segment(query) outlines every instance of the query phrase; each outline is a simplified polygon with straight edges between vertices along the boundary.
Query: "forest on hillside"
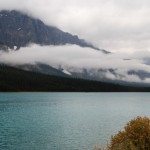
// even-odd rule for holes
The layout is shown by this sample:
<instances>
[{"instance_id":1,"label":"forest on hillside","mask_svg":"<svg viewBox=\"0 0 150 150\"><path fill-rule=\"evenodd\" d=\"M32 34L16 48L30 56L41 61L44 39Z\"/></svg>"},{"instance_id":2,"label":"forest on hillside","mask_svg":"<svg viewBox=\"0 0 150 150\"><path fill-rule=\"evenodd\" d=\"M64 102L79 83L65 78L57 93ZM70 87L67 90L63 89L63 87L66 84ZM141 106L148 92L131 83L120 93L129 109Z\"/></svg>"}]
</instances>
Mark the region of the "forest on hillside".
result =
<instances>
[{"instance_id":1,"label":"forest on hillside","mask_svg":"<svg viewBox=\"0 0 150 150\"><path fill-rule=\"evenodd\" d=\"M150 88L148 87L139 87L125 86L117 84L107 83L103 82L86 80L80 79L69 78L55 76L42 74L39 73L26 71L18 69L4 65L0 64L0 91L3 92L10 92L8 91L14 92L16 91L21 92L25 91L24 92L28 91L33 92L31 91L56 92L149 92Z\"/></svg>"}]
</instances>

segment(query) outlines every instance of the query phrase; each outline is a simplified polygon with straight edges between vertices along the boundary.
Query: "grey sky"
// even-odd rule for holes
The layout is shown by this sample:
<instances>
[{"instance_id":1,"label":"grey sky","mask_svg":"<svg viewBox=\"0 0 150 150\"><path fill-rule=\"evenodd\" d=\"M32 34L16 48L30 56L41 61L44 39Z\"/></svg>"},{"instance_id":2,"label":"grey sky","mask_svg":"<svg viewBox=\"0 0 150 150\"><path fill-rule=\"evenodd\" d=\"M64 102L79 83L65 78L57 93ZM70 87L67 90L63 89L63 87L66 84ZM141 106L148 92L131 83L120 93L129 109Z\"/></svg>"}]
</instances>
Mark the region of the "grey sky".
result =
<instances>
[{"instance_id":1,"label":"grey sky","mask_svg":"<svg viewBox=\"0 0 150 150\"><path fill-rule=\"evenodd\" d=\"M41 19L46 23L50 25L54 25L60 28L65 31L71 32L71 33L79 35L80 37L92 42L101 48L112 51L122 51L131 53L137 51L150 50L150 1L148 0L87 0L4 0L0 0L0 9L18 9L26 12L32 15Z\"/></svg>"}]
</instances>

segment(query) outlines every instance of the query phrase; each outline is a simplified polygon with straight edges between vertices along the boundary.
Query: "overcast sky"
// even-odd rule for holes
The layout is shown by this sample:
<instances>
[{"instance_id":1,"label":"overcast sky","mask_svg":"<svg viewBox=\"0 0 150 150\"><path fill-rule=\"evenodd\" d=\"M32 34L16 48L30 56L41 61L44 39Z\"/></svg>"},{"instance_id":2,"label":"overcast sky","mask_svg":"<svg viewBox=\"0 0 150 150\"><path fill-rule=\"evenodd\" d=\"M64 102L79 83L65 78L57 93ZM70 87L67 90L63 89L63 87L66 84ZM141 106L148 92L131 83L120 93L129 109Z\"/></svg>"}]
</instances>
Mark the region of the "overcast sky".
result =
<instances>
[{"instance_id":1,"label":"overcast sky","mask_svg":"<svg viewBox=\"0 0 150 150\"><path fill-rule=\"evenodd\" d=\"M0 0L0 9L18 9L26 12L32 15L41 19L46 23L50 25L54 25L65 31L67 31L73 34L76 34L85 39L93 43L101 48L111 51L120 51L127 52L131 53L135 51L141 51L150 50L150 0Z\"/></svg>"}]
</instances>

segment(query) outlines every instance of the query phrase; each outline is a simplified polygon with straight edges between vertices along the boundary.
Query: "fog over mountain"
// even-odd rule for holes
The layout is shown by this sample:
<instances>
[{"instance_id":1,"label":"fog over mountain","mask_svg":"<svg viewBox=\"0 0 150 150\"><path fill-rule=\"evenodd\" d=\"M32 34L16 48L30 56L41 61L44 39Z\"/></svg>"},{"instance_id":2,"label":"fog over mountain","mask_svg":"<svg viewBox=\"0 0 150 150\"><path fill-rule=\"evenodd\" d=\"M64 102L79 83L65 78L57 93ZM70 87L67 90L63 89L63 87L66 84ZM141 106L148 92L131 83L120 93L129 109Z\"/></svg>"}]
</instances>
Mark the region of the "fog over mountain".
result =
<instances>
[{"instance_id":1,"label":"fog over mountain","mask_svg":"<svg viewBox=\"0 0 150 150\"><path fill-rule=\"evenodd\" d=\"M10 65L17 66L15 65L32 64L41 63L49 65L57 69L64 69L71 73L82 73L82 75L85 71L87 72L89 76L101 79L106 78L106 79L117 80L136 82L150 83L150 65L146 63L146 59L148 59L150 55L150 52L146 51L141 55L141 53L137 52L133 54L127 54L123 53L111 54L108 55L90 48L82 48L78 46L74 45L58 46L44 46L32 45L32 46L24 48L22 48L18 51L2 52L0 54L0 62L2 63L4 62ZM144 73L142 74L146 73L146 75L143 79L139 74L139 72Z\"/></svg>"},{"instance_id":2,"label":"fog over mountain","mask_svg":"<svg viewBox=\"0 0 150 150\"><path fill-rule=\"evenodd\" d=\"M57 70L69 75L96 80L105 80L139 82L146 83L150 83L150 27L149 29L150 23L150 2L147 0L142 1L138 0L128 1L130 0L111 0L107 1L103 0L63 0L65 1L59 0L12 0L10 4L8 0L4 1L0 0L0 10L7 10L7 11L2 11L8 13L9 10L15 12L13 16L22 16L17 18L17 22L10 14L8 22L7 14L1 14L1 19L5 18L1 22L1 41L0 45L5 45L13 49L18 49L20 50L6 52L0 51L0 62L15 66L44 64L49 66L57 72ZM104 49L113 52L110 54L102 53ZM18 22L25 26L22 29L18 26ZM102 50L102 51L98 51L97 47ZM92 45L86 42L84 41L89 41ZM20 15L19 11L24 14ZM54 46L47 46L49 45L56 45ZM6 30L3 29L7 26ZM5 24L4 20L7 20ZM15 44L17 48L14 48ZM22 30L19 35L18 33ZM80 40L80 38L85 40Z\"/></svg>"}]
</instances>

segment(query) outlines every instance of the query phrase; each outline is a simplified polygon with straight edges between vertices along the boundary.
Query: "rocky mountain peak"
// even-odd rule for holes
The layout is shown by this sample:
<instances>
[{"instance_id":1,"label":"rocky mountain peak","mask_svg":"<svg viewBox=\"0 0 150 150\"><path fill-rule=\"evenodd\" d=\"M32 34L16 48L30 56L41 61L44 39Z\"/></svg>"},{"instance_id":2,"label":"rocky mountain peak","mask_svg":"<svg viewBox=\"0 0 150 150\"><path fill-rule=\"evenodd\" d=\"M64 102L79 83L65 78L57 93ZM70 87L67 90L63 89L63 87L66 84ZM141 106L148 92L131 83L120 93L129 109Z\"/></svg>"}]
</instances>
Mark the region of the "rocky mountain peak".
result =
<instances>
[{"instance_id":1,"label":"rocky mountain peak","mask_svg":"<svg viewBox=\"0 0 150 150\"><path fill-rule=\"evenodd\" d=\"M88 47L99 50L99 49L94 46L91 44L83 40L78 38L78 36L74 35L69 34L71 33L64 32L57 28L52 26L45 25L41 20L33 18L23 13L14 10L12 11L11 11L4 10L0 12L0 49L6 50L9 49L14 49L16 50L22 47L24 47L30 44L49 45L57 45L74 44L78 45L82 47ZM104 49L102 51L107 53Z\"/></svg>"}]
</instances>

